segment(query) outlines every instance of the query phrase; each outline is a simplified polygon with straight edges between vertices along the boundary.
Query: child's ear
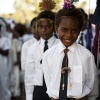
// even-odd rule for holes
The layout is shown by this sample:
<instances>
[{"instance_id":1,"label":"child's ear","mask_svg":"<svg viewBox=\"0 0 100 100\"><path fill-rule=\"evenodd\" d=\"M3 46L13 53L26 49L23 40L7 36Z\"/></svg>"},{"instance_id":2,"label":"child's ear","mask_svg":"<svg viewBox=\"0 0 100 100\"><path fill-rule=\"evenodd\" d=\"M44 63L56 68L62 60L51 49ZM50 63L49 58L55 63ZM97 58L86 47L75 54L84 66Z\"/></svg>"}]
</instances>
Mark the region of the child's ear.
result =
<instances>
[{"instance_id":1,"label":"child's ear","mask_svg":"<svg viewBox=\"0 0 100 100\"><path fill-rule=\"evenodd\" d=\"M57 34L58 32L58 27L59 26L55 25L55 30Z\"/></svg>"}]
</instances>

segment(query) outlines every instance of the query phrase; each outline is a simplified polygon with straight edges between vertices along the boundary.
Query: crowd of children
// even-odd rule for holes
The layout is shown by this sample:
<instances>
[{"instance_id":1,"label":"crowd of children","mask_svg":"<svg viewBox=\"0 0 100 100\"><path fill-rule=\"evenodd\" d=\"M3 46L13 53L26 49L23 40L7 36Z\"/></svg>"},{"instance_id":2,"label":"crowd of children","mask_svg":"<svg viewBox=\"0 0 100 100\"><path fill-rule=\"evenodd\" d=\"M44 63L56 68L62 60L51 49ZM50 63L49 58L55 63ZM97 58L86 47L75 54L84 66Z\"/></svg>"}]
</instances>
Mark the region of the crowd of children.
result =
<instances>
[{"instance_id":1,"label":"crowd of children","mask_svg":"<svg viewBox=\"0 0 100 100\"><path fill-rule=\"evenodd\" d=\"M30 27L28 28L23 24L12 21L11 25L5 18L0 18L0 100L96 100L99 95L99 90L98 74L95 59L93 55L93 46L95 34L94 28L88 20L88 16L82 8L76 8L70 0L64 0L64 4L62 8L56 12L56 14L52 11L46 6L46 9L40 12L37 16L32 19L30 23ZM48 0L47 4L51 2ZM13 27L9 26L12 25L13 23ZM53 3L55 1L51 0Z\"/></svg>"}]
</instances>

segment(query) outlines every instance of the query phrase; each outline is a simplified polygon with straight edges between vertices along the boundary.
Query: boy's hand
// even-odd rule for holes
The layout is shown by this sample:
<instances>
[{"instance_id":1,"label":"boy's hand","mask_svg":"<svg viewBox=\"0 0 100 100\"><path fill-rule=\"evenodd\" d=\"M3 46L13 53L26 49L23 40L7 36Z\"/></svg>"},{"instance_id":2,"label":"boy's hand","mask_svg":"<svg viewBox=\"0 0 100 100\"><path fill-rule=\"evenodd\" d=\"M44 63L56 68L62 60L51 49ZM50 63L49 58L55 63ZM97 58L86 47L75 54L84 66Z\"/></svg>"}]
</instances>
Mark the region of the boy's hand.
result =
<instances>
[{"instance_id":1,"label":"boy's hand","mask_svg":"<svg viewBox=\"0 0 100 100\"><path fill-rule=\"evenodd\" d=\"M56 100L53 98L51 98L51 100Z\"/></svg>"},{"instance_id":2,"label":"boy's hand","mask_svg":"<svg viewBox=\"0 0 100 100\"><path fill-rule=\"evenodd\" d=\"M69 67L65 67L61 69L61 73L64 74L66 70L66 72L71 72L71 69Z\"/></svg>"}]
</instances>

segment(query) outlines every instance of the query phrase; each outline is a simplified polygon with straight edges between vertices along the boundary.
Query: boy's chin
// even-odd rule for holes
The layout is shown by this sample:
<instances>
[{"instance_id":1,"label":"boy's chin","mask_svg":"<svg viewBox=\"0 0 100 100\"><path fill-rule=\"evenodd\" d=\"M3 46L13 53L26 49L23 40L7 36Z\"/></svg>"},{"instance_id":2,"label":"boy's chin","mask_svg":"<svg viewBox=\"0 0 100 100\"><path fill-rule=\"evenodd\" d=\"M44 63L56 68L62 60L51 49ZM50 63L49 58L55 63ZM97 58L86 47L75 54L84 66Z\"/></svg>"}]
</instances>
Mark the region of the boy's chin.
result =
<instances>
[{"instance_id":1,"label":"boy's chin","mask_svg":"<svg viewBox=\"0 0 100 100\"><path fill-rule=\"evenodd\" d=\"M69 44L63 43L65 47L68 47L72 45L72 44L67 43Z\"/></svg>"}]
</instances>

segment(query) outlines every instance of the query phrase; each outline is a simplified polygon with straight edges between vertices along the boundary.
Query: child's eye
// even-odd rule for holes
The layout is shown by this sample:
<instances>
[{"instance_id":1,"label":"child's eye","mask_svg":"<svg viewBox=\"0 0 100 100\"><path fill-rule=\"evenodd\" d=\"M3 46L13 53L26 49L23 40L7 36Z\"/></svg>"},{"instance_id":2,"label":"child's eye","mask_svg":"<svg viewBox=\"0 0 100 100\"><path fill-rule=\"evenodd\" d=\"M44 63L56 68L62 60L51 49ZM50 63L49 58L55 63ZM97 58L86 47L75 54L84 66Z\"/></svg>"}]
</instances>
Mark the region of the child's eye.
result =
<instances>
[{"instance_id":1,"label":"child's eye","mask_svg":"<svg viewBox=\"0 0 100 100\"><path fill-rule=\"evenodd\" d=\"M46 25L45 28L49 28L50 26L51 25Z\"/></svg>"},{"instance_id":2,"label":"child's eye","mask_svg":"<svg viewBox=\"0 0 100 100\"><path fill-rule=\"evenodd\" d=\"M72 33L77 33L78 31L79 30L76 29L72 30Z\"/></svg>"},{"instance_id":3,"label":"child's eye","mask_svg":"<svg viewBox=\"0 0 100 100\"><path fill-rule=\"evenodd\" d=\"M69 30L65 29L62 29L62 32L67 32Z\"/></svg>"},{"instance_id":4,"label":"child's eye","mask_svg":"<svg viewBox=\"0 0 100 100\"><path fill-rule=\"evenodd\" d=\"M43 28L43 26L42 25L38 25L39 28Z\"/></svg>"}]
</instances>

